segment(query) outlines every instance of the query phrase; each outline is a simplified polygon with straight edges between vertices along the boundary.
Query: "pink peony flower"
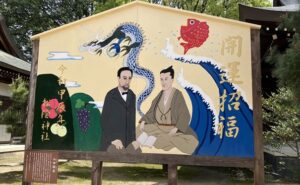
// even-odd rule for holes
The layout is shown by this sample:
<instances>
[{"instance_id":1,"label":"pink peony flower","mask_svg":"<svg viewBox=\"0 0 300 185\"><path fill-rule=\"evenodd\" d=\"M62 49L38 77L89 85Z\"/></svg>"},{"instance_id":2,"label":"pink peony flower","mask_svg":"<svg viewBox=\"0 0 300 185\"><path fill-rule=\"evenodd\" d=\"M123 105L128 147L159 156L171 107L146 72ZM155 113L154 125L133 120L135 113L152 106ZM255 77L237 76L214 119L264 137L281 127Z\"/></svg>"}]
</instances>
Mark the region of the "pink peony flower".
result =
<instances>
[{"instance_id":1,"label":"pink peony flower","mask_svg":"<svg viewBox=\"0 0 300 185\"><path fill-rule=\"evenodd\" d=\"M57 99L52 99L48 101L45 100L42 104L41 107L42 112L48 115L49 118L52 119L56 118L58 114L56 113L58 112L60 113L64 111L65 110L64 105L64 104L62 101L63 106L61 105L62 108L59 108L59 111L58 108L61 103L59 103Z\"/></svg>"}]
</instances>

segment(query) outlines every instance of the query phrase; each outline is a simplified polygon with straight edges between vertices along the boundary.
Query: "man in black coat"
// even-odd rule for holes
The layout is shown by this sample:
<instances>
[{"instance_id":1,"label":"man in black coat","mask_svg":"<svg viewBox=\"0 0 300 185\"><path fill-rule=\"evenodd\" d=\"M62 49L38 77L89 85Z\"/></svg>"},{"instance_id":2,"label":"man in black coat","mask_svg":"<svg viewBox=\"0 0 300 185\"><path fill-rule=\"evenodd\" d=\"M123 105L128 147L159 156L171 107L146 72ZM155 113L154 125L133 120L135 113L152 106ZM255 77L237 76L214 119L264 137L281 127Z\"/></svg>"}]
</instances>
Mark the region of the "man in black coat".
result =
<instances>
[{"instance_id":1,"label":"man in black coat","mask_svg":"<svg viewBox=\"0 0 300 185\"><path fill-rule=\"evenodd\" d=\"M115 88L109 91L106 96L105 99L102 112L102 147L101 147L103 151L122 151L128 148L132 149L135 148L131 143L135 141L136 137L135 129L136 109L136 97L132 90L129 89L132 76L132 70L127 67L123 67L118 70L117 77L118 75L118 87Z\"/></svg>"}]
</instances>

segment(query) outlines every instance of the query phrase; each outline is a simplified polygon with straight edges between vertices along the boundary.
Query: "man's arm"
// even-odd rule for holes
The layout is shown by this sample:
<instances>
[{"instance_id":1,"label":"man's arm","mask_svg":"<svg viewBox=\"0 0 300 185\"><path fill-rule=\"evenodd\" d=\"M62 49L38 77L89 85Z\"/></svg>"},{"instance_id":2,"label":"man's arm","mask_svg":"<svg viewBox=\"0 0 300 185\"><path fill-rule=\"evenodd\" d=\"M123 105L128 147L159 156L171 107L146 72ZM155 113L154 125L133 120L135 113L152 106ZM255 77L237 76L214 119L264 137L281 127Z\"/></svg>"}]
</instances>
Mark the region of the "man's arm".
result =
<instances>
[{"instance_id":1,"label":"man's arm","mask_svg":"<svg viewBox=\"0 0 300 185\"><path fill-rule=\"evenodd\" d=\"M113 110L111 110L112 107L108 105L112 102L112 98L110 93L106 93L108 94L105 97L104 104L102 110L102 129L104 134L103 135L107 133L108 133L109 119L109 115L110 117L109 113Z\"/></svg>"},{"instance_id":2,"label":"man's arm","mask_svg":"<svg viewBox=\"0 0 300 185\"><path fill-rule=\"evenodd\" d=\"M154 111L155 113L155 108L157 105L157 103L161 95L160 93L152 102L150 108L146 113L139 121L139 123L143 123L141 122L145 123L150 124L156 123L155 115Z\"/></svg>"},{"instance_id":3,"label":"man's arm","mask_svg":"<svg viewBox=\"0 0 300 185\"><path fill-rule=\"evenodd\" d=\"M110 144L114 144L118 149L123 147L123 145L121 141L113 135L110 130L110 117L113 111L113 106L111 106L112 102L113 102L111 93L109 91L106 96L105 98L103 107L102 112L102 143L109 146Z\"/></svg>"},{"instance_id":4,"label":"man's arm","mask_svg":"<svg viewBox=\"0 0 300 185\"><path fill-rule=\"evenodd\" d=\"M134 104L133 108L134 106L133 111L134 115L133 118L134 122L133 120L134 123L133 128L133 138L136 139L136 131L135 133L136 125L136 96L133 92L133 102Z\"/></svg>"},{"instance_id":5,"label":"man's arm","mask_svg":"<svg viewBox=\"0 0 300 185\"><path fill-rule=\"evenodd\" d=\"M179 114L177 118L178 118L176 124L176 128L177 126L178 130L184 133L188 128L190 120L190 114L184 98L181 92L179 92L177 98L176 105L175 103L177 110L178 108L178 114Z\"/></svg>"}]
</instances>

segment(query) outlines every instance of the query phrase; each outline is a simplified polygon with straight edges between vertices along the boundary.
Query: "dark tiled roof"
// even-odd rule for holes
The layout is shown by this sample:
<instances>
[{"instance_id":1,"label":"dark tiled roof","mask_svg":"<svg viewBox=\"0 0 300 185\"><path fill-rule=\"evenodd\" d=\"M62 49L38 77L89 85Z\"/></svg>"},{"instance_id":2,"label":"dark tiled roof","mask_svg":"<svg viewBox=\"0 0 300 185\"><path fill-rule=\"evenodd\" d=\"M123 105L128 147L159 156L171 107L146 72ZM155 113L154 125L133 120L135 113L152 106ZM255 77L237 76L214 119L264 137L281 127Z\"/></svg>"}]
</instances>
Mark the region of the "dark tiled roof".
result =
<instances>
[{"instance_id":1,"label":"dark tiled roof","mask_svg":"<svg viewBox=\"0 0 300 185\"><path fill-rule=\"evenodd\" d=\"M25 61L15 57L1 50L0 51L0 66L6 68L28 75L30 72L30 70L31 64Z\"/></svg>"},{"instance_id":2,"label":"dark tiled roof","mask_svg":"<svg viewBox=\"0 0 300 185\"><path fill-rule=\"evenodd\" d=\"M300 10L300 4L287 4L289 5L274 7L258 7L258 9L262 9L274 11L287 12L295 12Z\"/></svg>"},{"instance_id":3,"label":"dark tiled roof","mask_svg":"<svg viewBox=\"0 0 300 185\"><path fill-rule=\"evenodd\" d=\"M5 21L4 17L0 14L0 47L3 51L21 59L24 59L24 57L20 51L17 47L16 43L14 41L10 35L6 24Z\"/></svg>"},{"instance_id":4,"label":"dark tiled roof","mask_svg":"<svg viewBox=\"0 0 300 185\"><path fill-rule=\"evenodd\" d=\"M280 0L281 4L285 6L286 5L291 5L300 4L300 0Z\"/></svg>"}]
</instances>

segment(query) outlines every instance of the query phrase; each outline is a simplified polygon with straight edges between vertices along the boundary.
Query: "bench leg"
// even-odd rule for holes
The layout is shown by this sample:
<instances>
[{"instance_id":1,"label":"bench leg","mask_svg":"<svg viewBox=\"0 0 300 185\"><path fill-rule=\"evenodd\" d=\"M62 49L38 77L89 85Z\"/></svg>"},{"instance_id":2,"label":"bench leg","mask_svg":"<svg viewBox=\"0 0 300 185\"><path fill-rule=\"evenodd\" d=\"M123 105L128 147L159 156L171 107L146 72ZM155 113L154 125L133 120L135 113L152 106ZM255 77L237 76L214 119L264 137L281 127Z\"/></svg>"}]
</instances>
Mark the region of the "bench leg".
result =
<instances>
[{"instance_id":1,"label":"bench leg","mask_svg":"<svg viewBox=\"0 0 300 185\"><path fill-rule=\"evenodd\" d=\"M172 164L168 164L168 185L177 185L177 165Z\"/></svg>"}]
</instances>

